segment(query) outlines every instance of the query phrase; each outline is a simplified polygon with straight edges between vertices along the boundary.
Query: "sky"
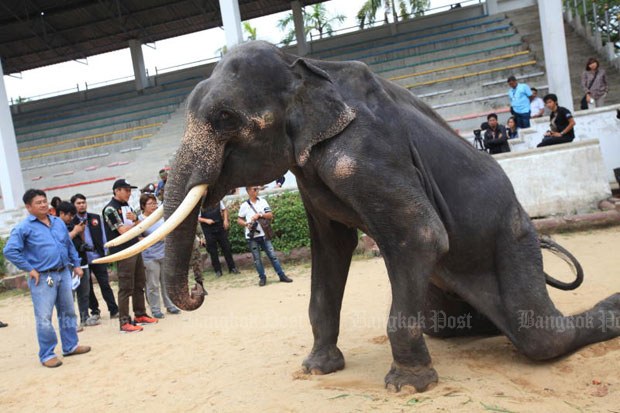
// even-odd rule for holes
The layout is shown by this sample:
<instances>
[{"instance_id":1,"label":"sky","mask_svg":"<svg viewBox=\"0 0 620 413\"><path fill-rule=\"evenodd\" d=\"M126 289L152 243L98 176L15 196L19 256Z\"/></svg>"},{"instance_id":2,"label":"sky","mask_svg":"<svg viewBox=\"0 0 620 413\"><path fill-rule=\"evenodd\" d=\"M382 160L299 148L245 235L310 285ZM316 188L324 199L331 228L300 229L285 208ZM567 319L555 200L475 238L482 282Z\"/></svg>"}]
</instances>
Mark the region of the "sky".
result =
<instances>
[{"instance_id":1,"label":"sky","mask_svg":"<svg viewBox=\"0 0 620 413\"><path fill-rule=\"evenodd\" d=\"M9 101L18 97L49 96L63 90L67 93L85 89L87 83L89 88L105 85L107 81L124 78L125 81L133 77L133 72L129 48L88 57L87 64L71 61L22 72L18 77L5 75L4 79ZM157 71L167 71L174 70L173 66L209 59L217 55L217 50L226 43L223 28L214 28L142 46L145 65L150 76ZM329 16L343 15L347 18L342 24L335 22L334 30L354 27L358 24L355 17L365 0L332 0L324 3ZM257 38L278 44L286 34L277 27L277 22L290 12L283 12L250 20L250 24L257 29ZM457 0L431 0L431 10L457 2ZM381 19L380 12L376 18Z\"/></svg>"}]
</instances>

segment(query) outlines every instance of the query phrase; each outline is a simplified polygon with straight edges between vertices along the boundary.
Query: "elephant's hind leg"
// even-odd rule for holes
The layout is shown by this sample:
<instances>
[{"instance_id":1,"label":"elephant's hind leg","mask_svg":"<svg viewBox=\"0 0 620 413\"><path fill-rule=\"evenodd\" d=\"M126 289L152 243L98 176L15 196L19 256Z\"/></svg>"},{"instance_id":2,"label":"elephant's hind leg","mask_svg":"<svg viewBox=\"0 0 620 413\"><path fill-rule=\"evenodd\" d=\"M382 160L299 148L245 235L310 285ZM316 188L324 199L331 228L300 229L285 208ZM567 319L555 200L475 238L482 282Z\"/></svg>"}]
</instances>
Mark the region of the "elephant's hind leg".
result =
<instances>
[{"instance_id":1,"label":"elephant's hind leg","mask_svg":"<svg viewBox=\"0 0 620 413\"><path fill-rule=\"evenodd\" d=\"M558 357L590 344L611 339L620 335L620 293L615 294L600 302L591 309L576 315L564 316L554 305L548 294L542 263L542 258L535 232L517 241L513 240L506 243L512 246L504 245L504 250L511 252L497 261L498 280L504 306L503 312L506 322L501 328L522 353L534 360L544 360ZM615 324L609 325L609 320L616 320Z\"/></svg>"},{"instance_id":2,"label":"elephant's hind leg","mask_svg":"<svg viewBox=\"0 0 620 413\"><path fill-rule=\"evenodd\" d=\"M489 318L484 315L473 307L467 302L455 294L447 292L431 282L429 285L425 303L424 318L424 327L423 332L429 336L441 338L482 335L497 335L502 333Z\"/></svg>"}]
</instances>

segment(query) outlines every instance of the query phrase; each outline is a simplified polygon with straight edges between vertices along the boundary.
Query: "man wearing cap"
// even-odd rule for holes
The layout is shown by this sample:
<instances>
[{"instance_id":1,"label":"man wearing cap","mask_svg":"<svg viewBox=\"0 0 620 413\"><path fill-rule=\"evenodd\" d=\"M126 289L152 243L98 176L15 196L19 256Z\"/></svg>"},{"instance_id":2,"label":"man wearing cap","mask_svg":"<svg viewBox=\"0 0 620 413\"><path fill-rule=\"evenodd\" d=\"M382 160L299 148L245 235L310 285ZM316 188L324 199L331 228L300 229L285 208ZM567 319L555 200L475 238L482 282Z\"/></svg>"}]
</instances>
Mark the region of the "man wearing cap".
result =
<instances>
[{"instance_id":1,"label":"man wearing cap","mask_svg":"<svg viewBox=\"0 0 620 413\"><path fill-rule=\"evenodd\" d=\"M117 262L119 284L118 301L120 318L120 328L122 333L142 331L141 325L156 323L157 320L147 315L145 305L145 285L146 281L144 264L140 253L133 256ZM136 213L128 204L131 194L131 190L138 187L132 186L124 179L117 179L113 185L113 199L104 207L102 215L104 220L106 236L108 240L114 239L132 228L139 223ZM138 236L119 246L109 248L110 254L115 254L137 243ZM132 298L135 325L133 324L129 311L129 297Z\"/></svg>"}]
</instances>

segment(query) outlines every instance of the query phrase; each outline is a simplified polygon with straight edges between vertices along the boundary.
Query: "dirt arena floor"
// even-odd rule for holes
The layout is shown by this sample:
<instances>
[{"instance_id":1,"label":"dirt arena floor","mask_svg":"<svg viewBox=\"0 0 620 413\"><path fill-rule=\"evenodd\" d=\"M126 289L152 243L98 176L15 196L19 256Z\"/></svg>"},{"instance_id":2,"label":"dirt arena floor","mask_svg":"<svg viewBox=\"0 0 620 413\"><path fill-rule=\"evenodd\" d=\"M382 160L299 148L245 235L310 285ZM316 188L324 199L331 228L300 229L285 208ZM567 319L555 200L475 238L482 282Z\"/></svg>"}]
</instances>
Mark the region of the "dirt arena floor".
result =
<instances>
[{"instance_id":1,"label":"dirt arena floor","mask_svg":"<svg viewBox=\"0 0 620 413\"><path fill-rule=\"evenodd\" d=\"M0 299L0 319L11 326L0 330L0 405L3 412L64 410L75 411L233 411L313 412L332 411L433 411L568 412L575 411L620 412L620 338L590 346L553 363L533 363L518 353L505 337L448 339L426 339L440 378L439 386L422 394L387 393L382 380L390 367L391 353L385 332L390 299L390 289L383 261L379 258L356 258L352 265L342 311L342 324L339 345L345 356L346 370L323 376L309 376L301 373L301 362L312 346L312 335L307 315L310 287L309 264L284 267L295 283L283 284L270 272L268 286L259 288L252 270L246 269L240 277L225 276L218 280L208 277L209 297L198 311L172 315L136 334L119 334L117 320L110 322L106 314L100 326L88 327L80 334L81 344L91 345L94 349L88 354L65 359L61 368L47 369L39 365L32 307L29 295L13 295ZM620 227L600 231L556 236L582 263L586 276L582 287L572 292L550 291L556 305L566 313L580 312L620 289ZM562 279L571 279L568 267L558 259L546 256L546 270Z\"/></svg>"}]
</instances>

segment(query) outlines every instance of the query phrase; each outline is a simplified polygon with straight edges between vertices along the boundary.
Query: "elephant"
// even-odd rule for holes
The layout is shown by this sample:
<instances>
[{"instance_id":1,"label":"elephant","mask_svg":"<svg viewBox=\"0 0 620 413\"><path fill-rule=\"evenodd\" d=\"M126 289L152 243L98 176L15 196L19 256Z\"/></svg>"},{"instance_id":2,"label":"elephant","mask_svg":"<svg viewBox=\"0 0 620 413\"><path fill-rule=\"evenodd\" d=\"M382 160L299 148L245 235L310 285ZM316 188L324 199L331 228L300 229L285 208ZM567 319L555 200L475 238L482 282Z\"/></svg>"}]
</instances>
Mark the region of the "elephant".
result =
<instances>
[{"instance_id":1,"label":"elephant","mask_svg":"<svg viewBox=\"0 0 620 413\"><path fill-rule=\"evenodd\" d=\"M289 54L266 42L252 41L232 48L215 67L210 77L197 84L187 99L187 126L171 167L162 215L172 224L166 231L165 261L166 285L170 298L182 310L195 310L205 300L199 286L189 291L187 276L197 218L201 205L214 205L233 188L269 183L289 170L294 173L306 211L311 241L311 296L308 311L315 343L302 364L305 371L312 374L331 374L345 367L344 357L337 345L342 298L353 253L358 243L358 229L375 239L386 265L391 288L391 303L387 333L394 359L384 381L389 390L400 391L404 386L421 393L439 382L423 335L442 337L505 334L520 353L534 360L551 360L587 345L620 336L618 325L606 329L601 314L620 318L620 292L612 295L581 314L566 316L556 309L547 291L547 283L566 290L577 287L583 275L572 255L550 240L541 239L515 195L511 182L493 157L476 149L454 131L439 115L408 91L372 73L365 63L322 61ZM578 272L574 283L560 283L544 273L541 246L563 254ZM462 322L439 329L426 322L434 312ZM548 320L580 327L560 329L545 325L532 327L527 320Z\"/></svg>"}]
</instances>

